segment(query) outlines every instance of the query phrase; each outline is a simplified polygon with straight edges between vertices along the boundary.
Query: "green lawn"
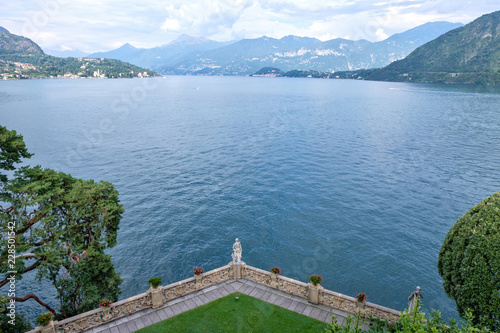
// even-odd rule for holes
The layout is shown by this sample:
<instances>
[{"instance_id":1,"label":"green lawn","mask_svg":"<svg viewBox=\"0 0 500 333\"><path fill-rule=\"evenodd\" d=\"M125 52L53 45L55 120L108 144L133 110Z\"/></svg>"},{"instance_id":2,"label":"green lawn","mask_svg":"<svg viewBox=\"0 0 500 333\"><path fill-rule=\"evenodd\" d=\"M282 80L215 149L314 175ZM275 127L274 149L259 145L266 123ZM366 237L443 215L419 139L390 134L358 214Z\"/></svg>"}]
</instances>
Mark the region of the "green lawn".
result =
<instances>
[{"instance_id":1,"label":"green lawn","mask_svg":"<svg viewBox=\"0 0 500 333\"><path fill-rule=\"evenodd\" d=\"M209 303L137 331L143 333L186 332L231 332L229 333L238 332L244 333L249 332L323 332L326 326L323 322L314 319L285 309L238 292ZM234 299L237 295L238 300Z\"/></svg>"}]
</instances>

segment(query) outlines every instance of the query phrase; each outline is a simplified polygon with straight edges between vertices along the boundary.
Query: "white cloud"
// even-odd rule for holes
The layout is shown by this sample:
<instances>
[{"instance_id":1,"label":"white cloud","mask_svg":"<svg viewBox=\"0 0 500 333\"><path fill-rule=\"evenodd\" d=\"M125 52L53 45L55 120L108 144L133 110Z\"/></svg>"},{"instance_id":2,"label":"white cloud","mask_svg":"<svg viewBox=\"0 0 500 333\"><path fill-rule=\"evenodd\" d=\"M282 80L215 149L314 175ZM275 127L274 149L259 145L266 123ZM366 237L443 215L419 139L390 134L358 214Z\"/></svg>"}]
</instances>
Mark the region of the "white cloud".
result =
<instances>
[{"instance_id":1,"label":"white cloud","mask_svg":"<svg viewBox=\"0 0 500 333\"><path fill-rule=\"evenodd\" d=\"M377 0L224 0L131 0L24 0L20 1L8 1L2 5L0 24L14 33L27 36L44 47L55 49L68 48L78 48L88 52L108 50L127 42L139 47L152 47L166 44L182 33L220 40L227 40L259 37L263 35L279 38L290 34L313 37L325 40L339 37L377 41L427 22L441 20L466 23L484 14L498 10L498 4L490 0Z\"/></svg>"},{"instance_id":2,"label":"white cloud","mask_svg":"<svg viewBox=\"0 0 500 333\"><path fill-rule=\"evenodd\" d=\"M240 17L245 10L253 3L249 0L236 0L220 1L193 0L188 2L184 1L174 1L164 8L168 14L162 25L164 31L173 31L177 32L181 31L190 34L203 35L215 35L223 29L231 28Z\"/></svg>"}]
</instances>

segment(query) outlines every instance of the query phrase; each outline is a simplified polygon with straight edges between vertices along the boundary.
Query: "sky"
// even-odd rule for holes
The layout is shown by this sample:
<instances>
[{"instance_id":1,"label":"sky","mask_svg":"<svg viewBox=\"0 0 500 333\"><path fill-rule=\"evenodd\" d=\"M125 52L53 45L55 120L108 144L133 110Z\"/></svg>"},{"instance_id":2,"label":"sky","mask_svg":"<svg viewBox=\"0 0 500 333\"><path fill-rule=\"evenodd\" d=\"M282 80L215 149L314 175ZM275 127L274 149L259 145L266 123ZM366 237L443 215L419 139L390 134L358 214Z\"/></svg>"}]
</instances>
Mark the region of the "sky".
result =
<instances>
[{"instance_id":1,"label":"sky","mask_svg":"<svg viewBox=\"0 0 500 333\"><path fill-rule=\"evenodd\" d=\"M314 37L324 41L335 38L344 38L353 40L366 39L372 42L382 40L393 34L405 31L427 22L442 21L468 23L480 16L500 9L500 3L496 0L332 0L188 0L3 0L0 15L0 25L12 33L30 38L45 50L50 49L60 51L77 49L89 53L115 49L126 43L143 48L149 48L166 44L183 34L204 37L219 41L228 41L265 36L279 38L288 35Z\"/></svg>"}]
</instances>

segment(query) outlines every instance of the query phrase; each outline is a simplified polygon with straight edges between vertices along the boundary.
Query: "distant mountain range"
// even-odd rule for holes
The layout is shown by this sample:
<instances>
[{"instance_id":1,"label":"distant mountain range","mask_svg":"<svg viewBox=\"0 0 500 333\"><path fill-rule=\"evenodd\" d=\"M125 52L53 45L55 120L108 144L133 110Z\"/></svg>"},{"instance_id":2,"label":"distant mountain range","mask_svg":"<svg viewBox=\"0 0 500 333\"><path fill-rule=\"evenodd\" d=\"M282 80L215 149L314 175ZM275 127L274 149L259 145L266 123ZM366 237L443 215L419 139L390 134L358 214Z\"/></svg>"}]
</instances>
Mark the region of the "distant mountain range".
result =
<instances>
[{"instance_id":1,"label":"distant mountain range","mask_svg":"<svg viewBox=\"0 0 500 333\"><path fill-rule=\"evenodd\" d=\"M0 79L21 79L54 77L61 78L86 78L90 77L101 78L117 78L146 77L159 75L153 71L121 61L112 59L63 58L46 55L39 46L28 38L12 34L6 29L0 26Z\"/></svg>"},{"instance_id":2,"label":"distant mountain range","mask_svg":"<svg viewBox=\"0 0 500 333\"><path fill-rule=\"evenodd\" d=\"M177 63L186 55L197 52L210 50L218 48L228 44L228 43L214 41L203 37L193 37L183 34L173 41L165 45L149 49L137 48L128 43L115 50L90 54L88 57L97 58L111 58L129 62L141 66L149 68L161 68L166 64Z\"/></svg>"},{"instance_id":3,"label":"distant mountain range","mask_svg":"<svg viewBox=\"0 0 500 333\"><path fill-rule=\"evenodd\" d=\"M92 54L87 57L117 59L153 69L165 74L216 75L248 75L254 73L263 67L276 67L284 71L295 69L300 70L311 70L328 72L366 68L382 67L396 60L402 59L419 46L435 38L444 33L464 25L460 23L438 22L431 22L392 36L383 41L373 43L366 40L353 41L345 39L335 39L323 42L314 38L291 36L276 39L264 36L256 39L246 39L235 42L223 43L204 38L182 35L176 40L166 45L150 49L138 49L127 43L116 50Z\"/></svg>"},{"instance_id":4,"label":"distant mountain range","mask_svg":"<svg viewBox=\"0 0 500 333\"><path fill-rule=\"evenodd\" d=\"M127 76L145 70L129 64L100 58L114 58L157 70L163 73L197 75L244 75L253 74L269 76L348 78L395 81L453 82L470 83L489 83L500 84L500 10L483 16L464 26L460 23L432 22L392 36L383 41L374 43L364 40L354 41L339 39L322 42L315 38L288 36L278 39L263 37L255 39L246 39L230 43L222 43L203 38L182 35L176 40L166 45L149 49L138 49L127 43L114 51L90 54L87 58L97 58L96 61L80 60L73 58L58 58L46 55L38 45L29 39L11 34L4 28L0 26L0 72L3 66L4 74L15 73L20 77L29 72L47 76L51 73L61 75L66 69L77 76L96 76L89 68L98 69L98 77L107 68L120 69L107 77ZM153 71L148 71L147 75L154 75Z\"/></svg>"},{"instance_id":5,"label":"distant mountain range","mask_svg":"<svg viewBox=\"0 0 500 333\"><path fill-rule=\"evenodd\" d=\"M44 51L46 54L58 57L76 57L74 58L86 57L90 54L77 49L75 50L71 50L61 51L53 49L45 49Z\"/></svg>"},{"instance_id":6,"label":"distant mountain range","mask_svg":"<svg viewBox=\"0 0 500 333\"><path fill-rule=\"evenodd\" d=\"M404 59L394 62L382 69L369 70L352 73L340 73L341 76L361 77L371 80L406 81L458 82L465 83L491 83L500 84L500 10L483 16L464 26L448 32L416 49Z\"/></svg>"}]
</instances>

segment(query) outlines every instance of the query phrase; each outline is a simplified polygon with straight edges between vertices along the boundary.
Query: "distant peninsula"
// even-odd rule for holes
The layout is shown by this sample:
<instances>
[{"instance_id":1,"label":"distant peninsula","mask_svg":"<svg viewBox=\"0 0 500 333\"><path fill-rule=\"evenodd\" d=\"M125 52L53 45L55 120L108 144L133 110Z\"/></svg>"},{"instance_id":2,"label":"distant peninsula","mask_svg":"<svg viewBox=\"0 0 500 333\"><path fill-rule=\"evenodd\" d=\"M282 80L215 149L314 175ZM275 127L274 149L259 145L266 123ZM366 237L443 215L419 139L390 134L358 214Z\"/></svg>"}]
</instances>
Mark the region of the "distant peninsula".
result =
<instances>
[{"instance_id":1,"label":"distant peninsula","mask_svg":"<svg viewBox=\"0 0 500 333\"><path fill-rule=\"evenodd\" d=\"M154 71L136 66L126 62L112 59L98 58L64 58L56 57L45 54L41 48L34 42L30 39L12 34L6 28L0 27L0 79L25 79L48 78L122 78L149 77L160 76Z\"/></svg>"}]
</instances>

